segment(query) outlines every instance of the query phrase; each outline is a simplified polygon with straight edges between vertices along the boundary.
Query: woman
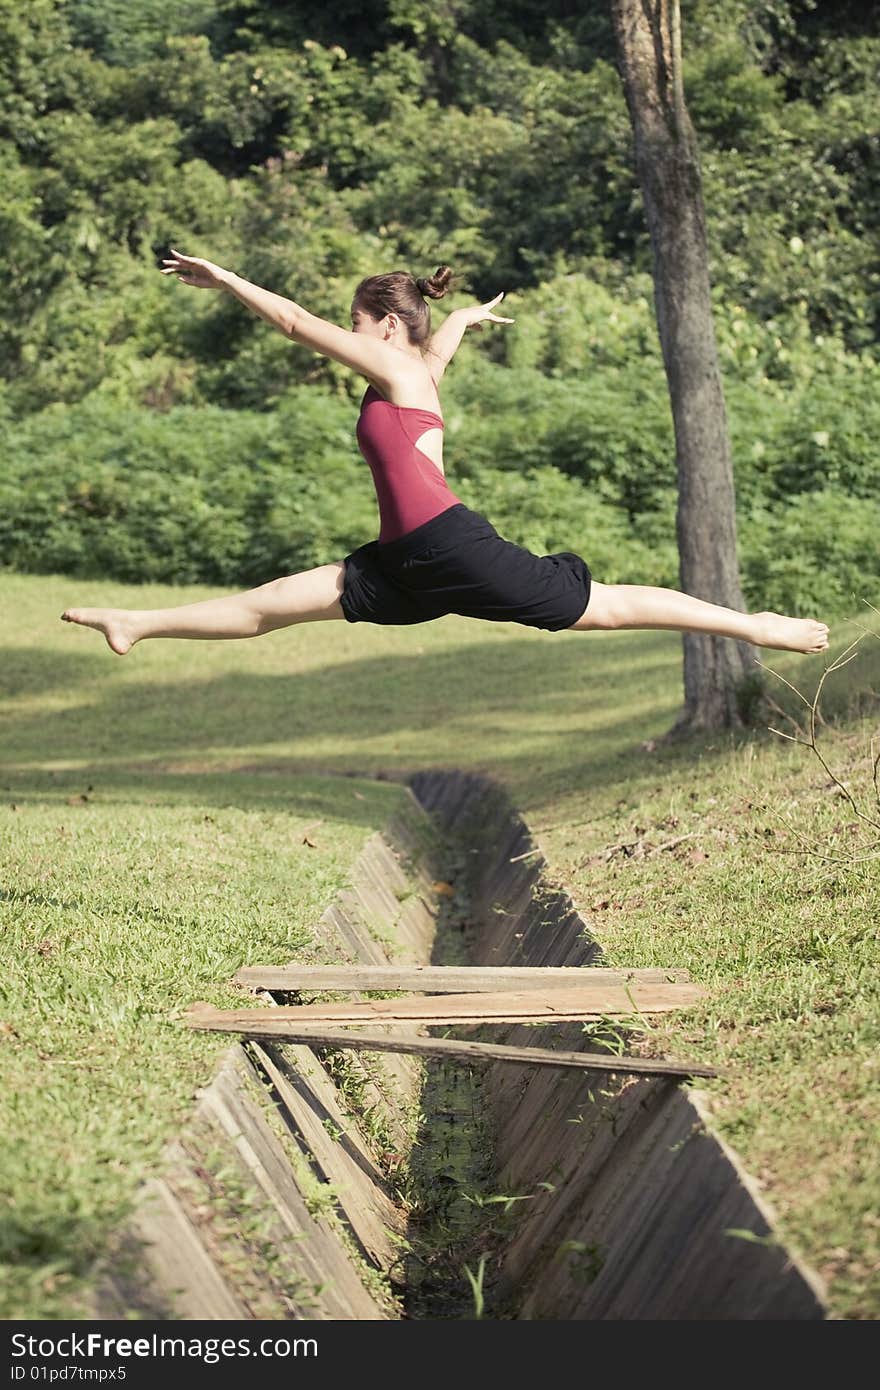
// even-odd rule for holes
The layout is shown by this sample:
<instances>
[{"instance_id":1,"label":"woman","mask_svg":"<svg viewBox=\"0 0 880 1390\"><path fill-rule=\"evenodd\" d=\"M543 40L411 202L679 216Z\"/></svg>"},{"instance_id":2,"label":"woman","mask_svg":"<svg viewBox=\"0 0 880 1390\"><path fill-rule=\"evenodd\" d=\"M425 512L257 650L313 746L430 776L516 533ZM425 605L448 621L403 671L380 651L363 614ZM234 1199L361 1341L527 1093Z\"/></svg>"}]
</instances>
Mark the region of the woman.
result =
<instances>
[{"instance_id":1,"label":"woman","mask_svg":"<svg viewBox=\"0 0 880 1390\"><path fill-rule=\"evenodd\" d=\"M717 634L762 646L816 653L828 647L826 625L771 613L742 614L669 589L632 585L606 585L592 579L585 561L570 553L539 557L499 537L485 518L463 506L445 481L442 457L443 425L437 387L467 329L483 322L512 323L493 312L503 295L483 305L453 311L432 336L427 298L442 298L452 274L447 266L425 281L401 272L369 277L358 286L351 307L351 332L313 315L290 300L260 288L210 262L172 251L161 271L192 287L227 292L290 338L353 369L368 381L357 429L358 444L373 474L380 514L380 537L340 561L277 579L244 593L161 610L68 608L62 619L101 630L114 653L122 655L143 638L233 639L256 636L297 623L334 619L390 624L418 623L451 613L559 630L653 628Z\"/></svg>"}]
</instances>

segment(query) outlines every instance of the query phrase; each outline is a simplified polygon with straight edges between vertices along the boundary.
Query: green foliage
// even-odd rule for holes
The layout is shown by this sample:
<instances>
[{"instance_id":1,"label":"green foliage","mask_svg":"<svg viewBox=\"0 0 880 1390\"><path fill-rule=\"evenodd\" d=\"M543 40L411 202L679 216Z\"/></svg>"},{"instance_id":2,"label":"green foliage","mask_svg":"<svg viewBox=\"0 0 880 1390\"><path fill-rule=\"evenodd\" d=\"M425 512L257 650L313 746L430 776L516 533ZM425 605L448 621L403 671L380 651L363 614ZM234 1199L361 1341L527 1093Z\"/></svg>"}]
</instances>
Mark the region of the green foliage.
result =
<instances>
[{"instance_id":1,"label":"green foliage","mask_svg":"<svg viewBox=\"0 0 880 1390\"><path fill-rule=\"evenodd\" d=\"M154 579L236 585L261 582L280 573L310 567L358 544L375 529L375 505L365 470L352 449L349 413L318 392L301 391L273 416L180 407L164 415L143 411L133 417L95 399L75 408L47 410L11 433L11 463L0 485L0 552L19 570L50 570L136 582Z\"/></svg>"},{"instance_id":2,"label":"green foliage","mask_svg":"<svg viewBox=\"0 0 880 1390\"><path fill-rule=\"evenodd\" d=\"M768 608L803 615L814 613L826 615L857 611L861 601L875 592L880 566L880 503L875 497L869 500L842 495L838 490L827 489L796 496L783 508L761 508L739 525L743 589L751 608Z\"/></svg>"},{"instance_id":3,"label":"green foliage","mask_svg":"<svg viewBox=\"0 0 880 1390\"><path fill-rule=\"evenodd\" d=\"M686 67L687 100L689 112L702 140L707 137L722 149L769 143L778 132L784 99L783 85L777 76L765 73L736 35L731 33L687 56Z\"/></svg>"},{"instance_id":4,"label":"green foliage","mask_svg":"<svg viewBox=\"0 0 880 1390\"><path fill-rule=\"evenodd\" d=\"M216 19L220 6L217 0L140 0L136 6L126 0L67 0L66 8L74 42L110 63L130 65L161 52L168 37L179 34L197 33Z\"/></svg>"},{"instance_id":5,"label":"green foliage","mask_svg":"<svg viewBox=\"0 0 880 1390\"><path fill-rule=\"evenodd\" d=\"M501 534L539 554L572 551L585 557L596 577L604 582L631 582L667 585L676 583L677 561L673 531L667 527L664 542L654 547L628 524L626 516L576 479L568 478L549 465L514 473L486 467L455 488L462 501L489 516Z\"/></svg>"}]
</instances>

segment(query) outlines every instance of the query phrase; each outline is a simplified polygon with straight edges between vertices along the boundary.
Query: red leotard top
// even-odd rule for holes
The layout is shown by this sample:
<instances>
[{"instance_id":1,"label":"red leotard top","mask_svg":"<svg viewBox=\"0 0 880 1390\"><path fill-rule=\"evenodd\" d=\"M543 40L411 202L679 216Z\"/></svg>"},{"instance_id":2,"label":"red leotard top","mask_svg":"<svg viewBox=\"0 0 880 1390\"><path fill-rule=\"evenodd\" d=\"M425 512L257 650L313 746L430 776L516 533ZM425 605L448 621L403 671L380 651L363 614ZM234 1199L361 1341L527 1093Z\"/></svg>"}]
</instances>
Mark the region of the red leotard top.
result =
<instances>
[{"instance_id":1,"label":"red leotard top","mask_svg":"<svg viewBox=\"0 0 880 1390\"><path fill-rule=\"evenodd\" d=\"M385 543L400 538L461 501L450 489L440 468L415 445L418 439L429 430L443 427L442 417L435 413L424 409L397 406L386 400L371 385L365 393L357 426L358 445L371 470L378 500L380 519L379 543Z\"/></svg>"}]
</instances>

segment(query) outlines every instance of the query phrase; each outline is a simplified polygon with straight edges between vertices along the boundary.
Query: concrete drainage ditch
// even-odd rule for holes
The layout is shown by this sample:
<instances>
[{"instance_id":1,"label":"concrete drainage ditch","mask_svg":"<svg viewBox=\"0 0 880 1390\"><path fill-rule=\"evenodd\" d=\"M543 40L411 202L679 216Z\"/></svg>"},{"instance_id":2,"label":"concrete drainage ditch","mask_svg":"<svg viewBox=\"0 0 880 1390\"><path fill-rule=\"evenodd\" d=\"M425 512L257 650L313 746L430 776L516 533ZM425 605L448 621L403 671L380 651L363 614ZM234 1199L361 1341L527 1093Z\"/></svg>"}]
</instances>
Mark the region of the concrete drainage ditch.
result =
<instances>
[{"instance_id":1,"label":"concrete drainage ditch","mask_svg":"<svg viewBox=\"0 0 880 1390\"><path fill-rule=\"evenodd\" d=\"M595 1074L499 1063L472 1068L393 1053L325 1052L299 1045L249 1041L233 1046L142 1194L133 1218L97 1271L93 1316L180 1319L421 1319L483 1316L492 1319L818 1319L825 1316L820 1281L774 1241L771 1215L732 1152L713 1134L702 1095L663 1078ZM330 955L356 963L587 966L598 963L600 951L567 895L547 882L543 858L500 788L476 775L430 772L413 777L409 812L367 843L352 873L352 886L323 914L318 928ZM578 1022L547 1025L498 1024L467 1035L575 1051L596 1050Z\"/></svg>"}]
</instances>

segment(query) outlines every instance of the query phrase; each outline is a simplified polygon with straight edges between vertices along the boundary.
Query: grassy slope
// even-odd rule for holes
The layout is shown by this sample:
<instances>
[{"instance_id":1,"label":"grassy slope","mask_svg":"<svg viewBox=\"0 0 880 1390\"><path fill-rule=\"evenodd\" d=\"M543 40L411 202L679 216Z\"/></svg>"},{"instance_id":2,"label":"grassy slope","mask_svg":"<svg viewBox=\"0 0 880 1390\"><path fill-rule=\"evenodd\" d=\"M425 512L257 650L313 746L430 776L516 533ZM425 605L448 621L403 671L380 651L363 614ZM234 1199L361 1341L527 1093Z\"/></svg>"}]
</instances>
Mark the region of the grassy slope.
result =
<instances>
[{"instance_id":1,"label":"grassy slope","mask_svg":"<svg viewBox=\"0 0 880 1390\"><path fill-rule=\"evenodd\" d=\"M554 635L451 619L415 630L313 625L250 643L151 643L119 662L97 636L61 626L56 617L66 602L180 603L188 593L3 575L0 585L9 622L0 659L0 730L7 769L0 784L1 915L7 920L2 1017L16 1030L1 1041L5 1123L13 1126L15 1202L2 1217L6 1251L27 1257L31 1307L51 1317L66 1304L65 1259L95 1243L209 1068L217 1044L173 1032L168 1015L188 998L224 998L221 982L239 962L320 949L308 927L341 881L363 836L383 820L399 792L387 783L335 781L330 774L453 765L485 770L502 779L546 846L554 870L569 884L613 962L686 966L712 989L709 1005L651 1033L650 1046L723 1064L729 1076L712 1087L718 1120L781 1214L784 1235L830 1278L834 1312L844 1316L878 1316L876 1091L878 861L854 862L864 831L810 753L767 736L652 748L677 711L681 644L673 634ZM874 642L829 690L847 722L822 734L830 757L863 789L880 677L880 644ZM811 690L822 666L778 655L770 663ZM302 846L302 826L318 819L317 850Z\"/></svg>"}]
</instances>

